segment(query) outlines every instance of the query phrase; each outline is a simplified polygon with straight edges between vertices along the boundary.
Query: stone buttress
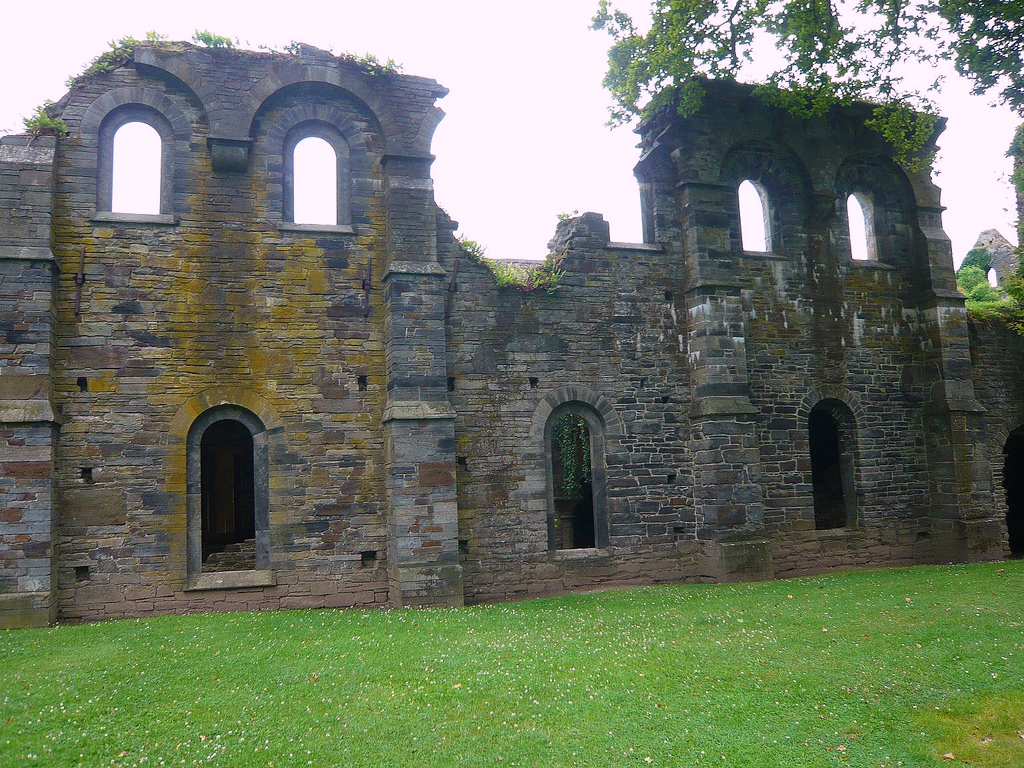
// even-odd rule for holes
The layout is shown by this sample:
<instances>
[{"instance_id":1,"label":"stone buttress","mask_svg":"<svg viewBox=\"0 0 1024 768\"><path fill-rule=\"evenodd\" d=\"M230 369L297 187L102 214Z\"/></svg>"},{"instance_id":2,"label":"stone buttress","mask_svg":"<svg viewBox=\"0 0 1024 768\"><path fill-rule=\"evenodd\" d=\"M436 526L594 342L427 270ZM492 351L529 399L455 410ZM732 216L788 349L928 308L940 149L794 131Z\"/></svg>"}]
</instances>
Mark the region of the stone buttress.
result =
<instances>
[{"instance_id":1,"label":"stone buttress","mask_svg":"<svg viewBox=\"0 0 1024 768\"><path fill-rule=\"evenodd\" d=\"M50 246L54 145L53 137L3 137L0 141L0 628L47 625L56 617L54 546L54 529L57 506L54 490L55 453L59 426L52 399L52 370L55 320L54 303L58 268Z\"/></svg>"}]
</instances>

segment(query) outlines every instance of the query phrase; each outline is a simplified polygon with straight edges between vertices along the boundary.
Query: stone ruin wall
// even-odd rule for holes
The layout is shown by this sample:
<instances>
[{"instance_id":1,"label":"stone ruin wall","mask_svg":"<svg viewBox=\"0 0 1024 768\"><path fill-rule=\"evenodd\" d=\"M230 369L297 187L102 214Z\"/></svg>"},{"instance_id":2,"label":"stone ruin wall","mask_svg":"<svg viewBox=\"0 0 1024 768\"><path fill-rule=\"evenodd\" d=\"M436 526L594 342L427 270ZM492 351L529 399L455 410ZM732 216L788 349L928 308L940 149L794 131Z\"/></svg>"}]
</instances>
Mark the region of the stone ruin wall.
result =
<instances>
[{"instance_id":1,"label":"stone ruin wall","mask_svg":"<svg viewBox=\"0 0 1024 768\"><path fill-rule=\"evenodd\" d=\"M382 146L369 117L354 101L298 84L274 94L256 112L251 155L259 158L249 174L211 174L210 131L201 105L183 88L123 68L74 91L63 109L72 137L58 152L55 226L59 269L55 381L65 423L57 456L59 614L67 618L97 618L160 611L386 603L385 557L368 569L361 564L360 551L385 552L383 440L380 419L384 386L383 341L379 291L370 295L370 317L365 316L362 282L383 237L379 173ZM244 406L261 417L270 436L272 542L277 588L182 593L186 570L184 436L193 417L222 401ZM175 224L98 220L93 215L95 188L83 171L95 163L97 146L88 125L90 107L110 94L140 88L157 104L166 99L183 119L174 136L174 187L170 197ZM299 117L326 115L349 126L355 147L352 206L359 236L281 230L281 134ZM83 248L86 262L80 316L74 316L75 277ZM229 89L240 73L255 82L262 73L250 64L251 71L224 70L223 80L208 87Z\"/></svg>"},{"instance_id":2,"label":"stone ruin wall","mask_svg":"<svg viewBox=\"0 0 1024 768\"><path fill-rule=\"evenodd\" d=\"M444 88L421 78L373 75L307 46L299 57L156 47L137 48L133 65L85 80L59 104L71 133L62 141L7 136L0 147L0 305L6 310L0 347L0 502L0 612L8 625L212 609L457 604L623 584L789 576L838 568L1001 557L1006 551L998 486L1001 439L1024 420L1024 392L1015 384L1020 340L967 325L940 219L939 197L926 172L906 176L854 107L821 121L801 122L753 102L744 86L712 88L706 112L687 121L657 120L645 127L639 166L646 243L616 244L596 213L562 222L551 245L563 274L555 293L498 287L488 269L462 251L452 237L455 224L435 206L429 180L429 143ZM189 437L192 426L223 408L244 410L260 423L268 504L261 565L233 579L195 572ZM575 402L601 423L601 512L607 540L586 551L550 549L547 418ZM156 111L169 156L161 215L147 220L102 211L104 118ZM336 125L348 146L350 223L333 229L288 225L287 148L294 127ZM822 398L845 403L855 418L856 526L815 531L808 447L808 412ZM772 200L772 252L742 251L735 187L744 177L759 180ZM844 195L855 190L874 194L878 260L851 261Z\"/></svg>"}]
</instances>

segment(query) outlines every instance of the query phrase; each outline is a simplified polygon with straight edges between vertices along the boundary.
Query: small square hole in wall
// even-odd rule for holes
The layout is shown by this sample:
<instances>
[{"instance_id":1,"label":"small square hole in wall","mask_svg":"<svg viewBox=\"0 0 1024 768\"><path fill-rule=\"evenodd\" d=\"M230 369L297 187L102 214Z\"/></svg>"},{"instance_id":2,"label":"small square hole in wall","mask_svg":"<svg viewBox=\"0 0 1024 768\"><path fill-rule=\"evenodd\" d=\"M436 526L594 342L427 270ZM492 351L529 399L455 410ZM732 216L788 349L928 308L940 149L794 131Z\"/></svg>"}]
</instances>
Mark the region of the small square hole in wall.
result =
<instances>
[{"instance_id":1,"label":"small square hole in wall","mask_svg":"<svg viewBox=\"0 0 1024 768\"><path fill-rule=\"evenodd\" d=\"M531 389L536 389L539 384L539 379L536 377L529 377L529 384Z\"/></svg>"},{"instance_id":2,"label":"small square hole in wall","mask_svg":"<svg viewBox=\"0 0 1024 768\"><path fill-rule=\"evenodd\" d=\"M87 377L77 377L77 385L80 391L84 392L88 391L88 381Z\"/></svg>"},{"instance_id":3,"label":"small square hole in wall","mask_svg":"<svg viewBox=\"0 0 1024 768\"><path fill-rule=\"evenodd\" d=\"M660 398L662 404L666 404L670 402L670 398L671 399L669 395L664 395Z\"/></svg>"},{"instance_id":4,"label":"small square hole in wall","mask_svg":"<svg viewBox=\"0 0 1024 768\"><path fill-rule=\"evenodd\" d=\"M81 467L80 470L80 476L82 481L87 484L94 484L93 467Z\"/></svg>"},{"instance_id":5,"label":"small square hole in wall","mask_svg":"<svg viewBox=\"0 0 1024 768\"><path fill-rule=\"evenodd\" d=\"M365 375L360 375L357 379L357 385L359 391L366 391L368 384L368 377Z\"/></svg>"},{"instance_id":6,"label":"small square hole in wall","mask_svg":"<svg viewBox=\"0 0 1024 768\"><path fill-rule=\"evenodd\" d=\"M675 471L669 471L666 476L666 483L671 484L675 483L677 475Z\"/></svg>"},{"instance_id":7,"label":"small square hole in wall","mask_svg":"<svg viewBox=\"0 0 1024 768\"><path fill-rule=\"evenodd\" d=\"M677 539L681 539L685 537L685 528L682 526L673 526L673 532L676 538Z\"/></svg>"},{"instance_id":8,"label":"small square hole in wall","mask_svg":"<svg viewBox=\"0 0 1024 768\"><path fill-rule=\"evenodd\" d=\"M363 568L374 567L377 560L377 552L373 550L361 551L361 567Z\"/></svg>"},{"instance_id":9,"label":"small square hole in wall","mask_svg":"<svg viewBox=\"0 0 1024 768\"><path fill-rule=\"evenodd\" d=\"M74 570L76 582L84 582L89 580L91 576L90 571L90 567L87 565L82 565L78 566L75 566Z\"/></svg>"},{"instance_id":10,"label":"small square hole in wall","mask_svg":"<svg viewBox=\"0 0 1024 768\"><path fill-rule=\"evenodd\" d=\"M456 388L456 381L455 377L447 377L447 391L454 392Z\"/></svg>"},{"instance_id":11,"label":"small square hole in wall","mask_svg":"<svg viewBox=\"0 0 1024 768\"><path fill-rule=\"evenodd\" d=\"M643 390L646 386L646 378L642 377L639 381L639 388Z\"/></svg>"},{"instance_id":12,"label":"small square hole in wall","mask_svg":"<svg viewBox=\"0 0 1024 768\"><path fill-rule=\"evenodd\" d=\"M670 291L665 291L664 294L664 299L667 301L673 301L673 293Z\"/></svg>"},{"instance_id":13,"label":"small square hole in wall","mask_svg":"<svg viewBox=\"0 0 1024 768\"><path fill-rule=\"evenodd\" d=\"M469 554L469 541L466 539L458 539L458 549L461 554Z\"/></svg>"},{"instance_id":14,"label":"small square hole in wall","mask_svg":"<svg viewBox=\"0 0 1024 768\"><path fill-rule=\"evenodd\" d=\"M468 465L467 458L463 456L457 456L457 468L461 470L468 471Z\"/></svg>"}]
</instances>

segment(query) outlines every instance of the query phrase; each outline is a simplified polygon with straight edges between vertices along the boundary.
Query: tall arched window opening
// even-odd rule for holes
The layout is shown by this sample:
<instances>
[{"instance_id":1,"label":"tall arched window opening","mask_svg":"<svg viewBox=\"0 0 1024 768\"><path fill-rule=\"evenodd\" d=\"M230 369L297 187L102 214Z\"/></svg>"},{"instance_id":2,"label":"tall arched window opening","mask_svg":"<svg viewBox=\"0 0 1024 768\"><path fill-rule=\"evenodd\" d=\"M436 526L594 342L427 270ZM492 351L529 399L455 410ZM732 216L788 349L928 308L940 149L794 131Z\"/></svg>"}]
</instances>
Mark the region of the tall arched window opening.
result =
<instances>
[{"instance_id":1,"label":"tall arched window opening","mask_svg":"<svg viewBox=\"0 0 1024 768\"><path fill-rule=\"evenodd\" d=\"M565 411L552 421L550 438L551 452L551 472L554 500L553 523L553 540L555 549L591 548L596 547L595 528L595 513L591 440L590 430L585 420L580 415Z\"/></svg>"},{"instance_id":2,"label":"tall arched window opening","mask_svg":"<svg viewBox=\"0 0 1024 768\"><path fill-rule=\"evenodd\" d=\"M772 251L772 239L770 209L767 193L763 186L748 179L741 182L738 189L742 247L744 251L767 252Z\"/></svg>"},{"instance_id":3,"label":"tall arched window opening","mask_svg":"<svg viewBox=\"0 0 1024 768\"><path fill-rule=\"evenodd\" d=\"M1024 558L1024 426L1011 433L1003 449L1004 457L1003 485L1006 493L1007 515L1006 520L1010 551L1015 556Z\"/></svg>"},{"instance_id":4,"label":"tall arched window opening","mask_svg":"<svg viewBox=\"0 0 1024 768\"><path fill-rule=\"evenodd\" d=\"M296 143L293 152L293 222L301 224L338 225L338 158L336 152L325 139L315 136L309 136Z\"/></svg>"},{"instance_id":5,"label":"tall arched window opening","mask_svg":"<svg viewBox=\"0 0 1024 768\"><path fill-rule=\"evenodd\" d=\"M120 213L160 215L161 211L161 192L162 140L156 129L144 122L136 121L123 124L114 133L112 145L111 188L111 212Z\"/></svg>"},{"instance_id":6,"label":"tall arched window opening","mask_svg":"<svg viewBox=\"0 0 1024 768\"><path fill-rule=\"evenodd\" d=\"M245 425L232 419L225 419L213 423L203 433L201 446L202 570L207 571L219 571L250 570L256 568L255 519L255 486L253 437Z\"/></svg>"},{"instance_id":7,"label":"tall arched window opening","mask_svg":"<svg viewBox=\"0 0 1024 768\"><path fill-rule=\"evenodd\" d=\"M854 459L853 416L844 403L832 400L823 400L810 411L808 425L815 522L815 529L828 529L841 528L854 525L856 521L856 498L854 486Z\"/></svg>"},{"instance_id":8,"label":"tall arched window opening","mask_svg":"<svg viewBox=\"0 0 1024 768\"><path fill-rule=\"evenodd\" d=\"M862 193L851 193L846 200L851 252L853 260L877 260L877 249L875 240L874 213L873 203L870 197Z\"/></svg>"}]
</instances>

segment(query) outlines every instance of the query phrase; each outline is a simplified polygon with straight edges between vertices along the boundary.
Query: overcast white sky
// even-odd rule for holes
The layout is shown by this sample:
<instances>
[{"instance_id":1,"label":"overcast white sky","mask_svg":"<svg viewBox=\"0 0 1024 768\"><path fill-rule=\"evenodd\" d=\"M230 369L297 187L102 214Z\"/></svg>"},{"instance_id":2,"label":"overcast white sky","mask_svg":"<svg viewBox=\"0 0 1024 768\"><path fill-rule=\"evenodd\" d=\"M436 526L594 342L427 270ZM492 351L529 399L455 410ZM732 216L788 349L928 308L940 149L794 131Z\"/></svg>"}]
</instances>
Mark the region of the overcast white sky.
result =
<instances>
[{"instance_id":1,"label":"overcast white sky","mask_svg":"<svg viewBox=\"0 0 1024 768\"><path fill-rule=\"evenodd\" d=\"M76 74L113 39L155 30L177 40L188 40L197 28L240 39L242 47L302 41L337 52L372 53L381 59L394 58L407 73L435 78L452 92L438 104L448 113L434 136L436 200L461 224L461 233L486 245L488 255L507 258L541 258L561 212L598 211L610 222L612 240L640 241L639 196L631 171L637 159L636 136L627 128L606 128L609 97L601 86L609 37L587 29L598 0L518 0L509 4L476 0L292 0L284 3L178 0L168 3L52 0L45 4L7 1L0 12L0 130L21 130L21 119L45 99L60 99L68 75ZM936 171L947 210L944 220L958 263L983 229L996 228L1013 241L1013 210L1005 154L1016 122L1007 108L991 108L985 98L969 97L966 83L950 80L940 100L941 111L950 118ZM620 0L619 6L646 16L648 0Z\"/></svg>"}]
</instances>

